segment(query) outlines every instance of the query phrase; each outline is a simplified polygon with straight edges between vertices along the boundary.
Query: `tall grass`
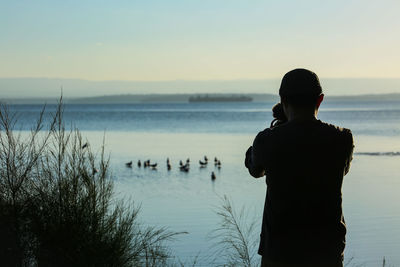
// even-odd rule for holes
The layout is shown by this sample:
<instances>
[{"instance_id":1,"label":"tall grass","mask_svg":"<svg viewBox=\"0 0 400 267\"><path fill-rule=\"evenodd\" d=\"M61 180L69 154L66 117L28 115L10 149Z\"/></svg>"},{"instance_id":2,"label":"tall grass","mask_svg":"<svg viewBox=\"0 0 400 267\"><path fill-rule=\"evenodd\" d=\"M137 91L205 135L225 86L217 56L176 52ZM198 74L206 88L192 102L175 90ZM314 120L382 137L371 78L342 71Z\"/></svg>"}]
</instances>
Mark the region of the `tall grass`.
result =
<instances>
[{"instance_id":1,"label":"tall grass","mask_svg":"<svg viewBox=\"0 0 400 267\"><path fill-rule=\"evenodd\" d=\"M260 258L257 254L258 240L258 235L257 220L254 218L249 218L249 213L243 206L238 213L228 197L224 196L221 201L221 203L216 212L220 220L217 228L211 232L210 236L214 243L213 250L214 252L213 265L228 266L244 266L246 267L259 266L260 262Z\"/></svg>"},{"instance_id":2,"label":"tall grass","mask_svg":"<svg viewBox=\"0 0 400 267\"><path fill-rule=\"evenodd\" d=\"M138 219L139 208L131 201L120 200L115 197L112 177L109 171L109 161L104 152L104 146L98 154L94 154L89 145L85 146L81 135L78 130L66 131L63 120L63 106L60 99L58 107L47 124L43 121L44 113L43 109L28 136L22 137L21 133L15 130L17 118L5 105L0 105L0 266L165 266L171 258L167 243L179 233L169 231L164 228L147 227L141 224Z\"/></svg>"},{"instance_id":3,"label":"tall grass","mask_svg":"<svg viewBox=\"0 0 400 267\"><path fill-rule=\"evenodd\" d=\"M213 266L239 266L246 267L259 266L260 264L261 257L256 254L259 240L258 235L259 228L257 222L258 221L256 217L250 215L250 211L243 207L239 210L236 210L231 200L225 195L221 200L220 206L217 208L216 213L219 219L218 227L211 232L210 236L214 243L212 247L214 257L213 258L210 264ZM366 265L353 263L355 257L349 257L343 264L343 266L350 267L361 267ZM382 266L385 267L387 264L385 257L383 257Z\"/></svg>"}]
</instances>

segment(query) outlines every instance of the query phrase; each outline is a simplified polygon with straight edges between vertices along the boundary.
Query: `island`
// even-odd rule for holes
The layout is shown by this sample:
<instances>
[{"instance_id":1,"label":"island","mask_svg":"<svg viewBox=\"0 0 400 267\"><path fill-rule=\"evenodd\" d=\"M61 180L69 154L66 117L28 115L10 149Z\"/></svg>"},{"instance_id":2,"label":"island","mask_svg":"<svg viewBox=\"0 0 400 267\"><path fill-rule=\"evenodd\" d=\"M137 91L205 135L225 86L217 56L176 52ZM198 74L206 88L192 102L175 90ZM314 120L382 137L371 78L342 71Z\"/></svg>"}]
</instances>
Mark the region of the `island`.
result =
<instances>
[{"instance_id":1,"label":"island","mask_svg":"<svg viewBox=\"0 0 400 267\"><path fill-rule=\"evenodd\" d=\"M207 95L202 96L200 95L196 95L198 96L193 96L189 97L188 101L191 102L251 102L253 99L251 97L242 95L219 95L221 96L215 95L211 96Z\"/></svg>"}]
</instances>

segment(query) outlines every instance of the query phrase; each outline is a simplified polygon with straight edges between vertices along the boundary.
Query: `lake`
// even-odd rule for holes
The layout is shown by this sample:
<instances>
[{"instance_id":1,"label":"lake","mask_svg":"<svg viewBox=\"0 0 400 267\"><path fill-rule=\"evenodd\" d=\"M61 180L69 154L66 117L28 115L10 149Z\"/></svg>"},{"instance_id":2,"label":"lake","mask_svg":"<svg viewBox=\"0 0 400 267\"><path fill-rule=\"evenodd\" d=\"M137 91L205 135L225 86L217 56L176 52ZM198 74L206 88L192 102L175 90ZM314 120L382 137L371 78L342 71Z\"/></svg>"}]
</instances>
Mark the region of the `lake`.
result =
<instances>
[{"instance_id":1,"label":"lake","mask_svg":"<svg viewBox=\"0 0 400 267\"><path fill-rule=\"evenodd\" d=\"M219 218L215 213L224 195L230 198L237 209L244 206L251 217L255 216L260 224L266 189L265 178L255 179L250 177L243 163L245 152L257 133L269 125L272 118L271 108L274 103L247 102L243 103L184 103L100 105L65 105L64 117L66 126L77 127L91 144L93 151L99 152L105 135L106 152L110 154L112 173L118 196L131 198L141 206L141 218L145 224L165 226L174 231L189 231L172 243L173 252L183 261L188 261L199 254L199 266L207 266L207 260L212 252L212 242L208 238L210 231L218 227ZM380 266L384 256L388 265L400 266L400 156L400 101L368 102L359 102L328 102L322 104L318 118L327 122L351 129L355 140L355 153L350 172L344 179L343 190L343 208L348 230L345 254L346 261L353 258L349 266ZM19 121L15 128L24 131L29 130L41 109L41 105L11 105L11 110L17 112ZM137 161L148 160L158 164L157 170L135 166ZM181 172L178 167L180 159L185 162L189 157L191 165L190 172ZM206 155L210 161L206 168L201 168L198 162ZM222 164L220 170L213 165L214 157L220 159ZM167 171L166 158L171 160L172 170ZM125 163L133 160L133 168L126 168ZM48 105L47 111L54 111L55 105ZM216 180L211 182L211 172L215 172Z\"/></svg>"}]
</instances>

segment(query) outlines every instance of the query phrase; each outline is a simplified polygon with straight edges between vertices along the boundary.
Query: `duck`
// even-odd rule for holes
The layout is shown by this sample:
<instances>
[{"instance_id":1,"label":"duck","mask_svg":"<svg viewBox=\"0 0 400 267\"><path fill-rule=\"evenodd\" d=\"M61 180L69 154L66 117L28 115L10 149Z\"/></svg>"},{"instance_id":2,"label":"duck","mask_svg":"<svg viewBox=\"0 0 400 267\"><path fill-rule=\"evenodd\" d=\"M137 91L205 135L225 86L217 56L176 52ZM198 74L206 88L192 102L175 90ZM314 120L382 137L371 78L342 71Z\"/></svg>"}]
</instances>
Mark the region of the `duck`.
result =
<instances>
[{"instance_id":1,"label":"duck","mask_svg":"<svg viewBox=\"0 0 400 267\"><path fill-rule=\"evenodd\" d=\"M169 162L167 162L167 170L170 171L171 170L171 166Z\"/></svg>"},{"instance_id":2,"label":"duck","mask_svg":"<svg viewBox=\"0 0 400 267\"><path fill-rule=\"evenodd\" d=\"M131 161L126 163L126 167L132 168L132 163L134 162Z\"/></svg>"},{"instance_id":3,"label":"duck","mask_svg":"<svg viewBox=\"0 0 400 267\"><path fill-rule=\"evenodd\" d=\"M137 165L140 169L141 166L141 162L142 161L138 160Z\"/></svg>"},{"instance_id":4,"label":"duck","mask_svg":"<svg viewBox=\"0 0 400 267\"><path fill-rule=\"evenodd\" d=\"M208 162L208 160L207 156L204 156L204 161L207 162Z\"/></svg>"},{"instance_id":5,"label":"duck","mask_svg":"<svg viewBox=\"0 0 400 267\"><path fill-rule=\"evenodd\" d=\"M151 164L150 165L150 161L148 165L148 166L152 168L152 169L156 169L157 165L157 163Z\"/></svg>"},{"instance_id":6,"label":"duck","mask_svg":"<svg viewBox=\"0 0 400 267\"><path fill-rule=\"evenodd\" d=\"M187 172L189 172L189 167L188 167L184 165L185 166L180 167L180 171Z\"/></svg>"},{"instance_id":7,"label":"duck","mask_svg":"<svg viewBox=\"0 0 400 267\"><path fill-rule=\"evenodd\" d=\"M146 160L145 162L144 160L144 165L145 169L147 166L148 168L150 164L150 160Z\"/></svg>"},{"instance_id":8,"label":"duck","mask_svg":"<svg viewBox=\"0 0 400 267\"><path fill-rule=\"evenodd\" d=\"M200 160L199 159L199 163L201 166L205 166L209 163L206 161L204 161L204 162Z\"/></svg>"},{"instance_id":9,"label":"duck","mask_svg":"<svg viewBox=\"0 0 400 267\"><path fill-rule=\"evenodd\" d=\"M183 165L179 167L181 171L188 172L189 170L189 166L190 168L189 164L184 164L186 165Z\"/></svg>"},{"instance_id":10,"label":"duck","mask_svg":"<svg viewBox=\"0 0 400 267\"><path fill-rule=\"evenodd\" d=\"M211 180L215 180L216 178L215 174L213 171L211 174Z\"/></svg>"}]
</instances>

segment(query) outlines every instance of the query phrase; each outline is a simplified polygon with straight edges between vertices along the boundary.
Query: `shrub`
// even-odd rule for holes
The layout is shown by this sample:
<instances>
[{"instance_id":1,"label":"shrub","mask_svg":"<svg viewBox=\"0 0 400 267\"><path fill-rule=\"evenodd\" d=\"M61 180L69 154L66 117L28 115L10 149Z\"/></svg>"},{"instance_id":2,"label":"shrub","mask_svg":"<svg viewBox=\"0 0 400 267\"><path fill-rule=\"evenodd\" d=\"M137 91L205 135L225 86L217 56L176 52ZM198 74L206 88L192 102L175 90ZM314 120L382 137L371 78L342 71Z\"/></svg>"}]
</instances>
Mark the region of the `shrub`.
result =
<instances>
[{"instance_id":1,"label":"shrub","mask_svg":"<svg viewBox=\"0 0 400 267\"><path fill-rule=\"evenodd\" d=\"M144 227L138 220L139 209L133 202L115 199L112 176L109 172L109 158L105 158L104 145L99 155L95 155L88 144L83 142L82 136L78 130L66 130L63 121L62 98L45 131L43 119L45 108L41 112L35 126L26 137L14 130L17 119L9 110L6 105L1 105L0 110L0 255L3 264L10 266L157 266L166 265L171 255L165 242L181 233L171 232L164 228Z\"/></svg>"}]
</instances>

